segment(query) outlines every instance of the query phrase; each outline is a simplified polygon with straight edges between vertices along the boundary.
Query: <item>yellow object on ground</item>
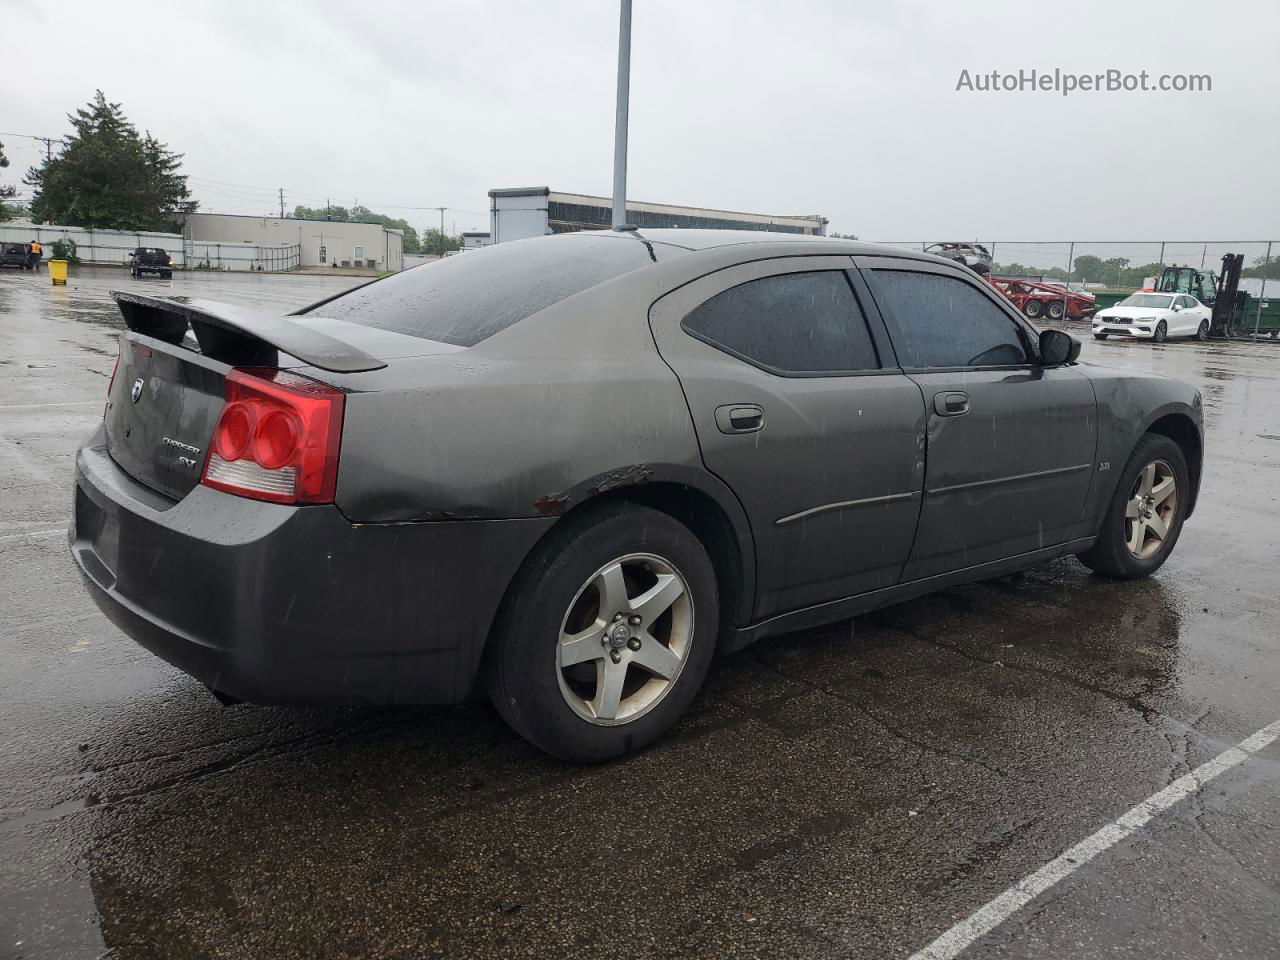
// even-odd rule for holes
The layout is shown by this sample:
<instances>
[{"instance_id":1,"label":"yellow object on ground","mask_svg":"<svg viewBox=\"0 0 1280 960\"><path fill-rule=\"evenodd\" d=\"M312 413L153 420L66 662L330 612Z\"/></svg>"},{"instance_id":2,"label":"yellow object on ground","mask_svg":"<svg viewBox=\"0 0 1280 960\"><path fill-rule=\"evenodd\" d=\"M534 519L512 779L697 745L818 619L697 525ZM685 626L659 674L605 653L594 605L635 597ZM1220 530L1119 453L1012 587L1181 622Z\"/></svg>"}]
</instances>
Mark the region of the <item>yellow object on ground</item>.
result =
<instances>
[{"instance_id":1,"label":"yellow object on ground","mask_svg":"<svg viewBox=\"0 0 1280 960\"><path fill-rule=\"evenodd\" d=\"M53 285L65 285L67 281L68 261L60 259L50 259L48 263L49 274Z\"/></svg>"}]
</instances>

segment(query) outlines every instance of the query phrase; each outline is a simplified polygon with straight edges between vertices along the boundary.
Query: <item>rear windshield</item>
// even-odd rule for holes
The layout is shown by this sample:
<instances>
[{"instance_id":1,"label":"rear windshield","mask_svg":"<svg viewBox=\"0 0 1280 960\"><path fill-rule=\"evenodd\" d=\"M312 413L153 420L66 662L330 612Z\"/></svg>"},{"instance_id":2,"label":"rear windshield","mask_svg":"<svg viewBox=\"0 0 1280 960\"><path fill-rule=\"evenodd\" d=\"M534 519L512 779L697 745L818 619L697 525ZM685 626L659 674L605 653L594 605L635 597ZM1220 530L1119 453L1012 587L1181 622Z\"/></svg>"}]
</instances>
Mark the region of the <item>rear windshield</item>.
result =
<instances>
[{"instance_id":1,"label":"rear windshield","mask_svg":"<svg viewBox=\"0 0 1280 960\"><path fill-rule=\"evenodd\" d=\"M555 303L598 284L651 263L665 253L684 252L623 237L588 238L578 235L509 242L453 255L365 285L305 310L310 313L467 348Z\"/></svg>"}]
</instances>

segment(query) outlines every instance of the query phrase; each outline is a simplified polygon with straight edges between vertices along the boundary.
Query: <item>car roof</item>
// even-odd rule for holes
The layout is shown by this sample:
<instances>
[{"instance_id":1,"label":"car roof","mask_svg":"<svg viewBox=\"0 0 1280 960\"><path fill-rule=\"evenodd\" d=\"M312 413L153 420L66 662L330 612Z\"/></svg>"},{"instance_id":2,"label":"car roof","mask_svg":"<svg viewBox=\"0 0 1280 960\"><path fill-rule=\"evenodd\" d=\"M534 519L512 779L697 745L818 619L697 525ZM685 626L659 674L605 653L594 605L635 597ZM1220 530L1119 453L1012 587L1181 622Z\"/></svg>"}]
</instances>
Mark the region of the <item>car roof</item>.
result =
<instances>
[{"instance_id":1,"label":"car roof","mask_svg":"<svg viewBox=\"0 0 1280 960\"><path fill-rule=\"evenodd\" d=\"M775 244L794 245L798 254L800 247L807 247L806 253L821 253L835 255L893 256L955 266L954 260L915 250L840 238L768 231L703 229L656 228L632 230L592 230L558 236L631 239L694 251L710 251L733 246Z\"/></svg>"}]
</instances>

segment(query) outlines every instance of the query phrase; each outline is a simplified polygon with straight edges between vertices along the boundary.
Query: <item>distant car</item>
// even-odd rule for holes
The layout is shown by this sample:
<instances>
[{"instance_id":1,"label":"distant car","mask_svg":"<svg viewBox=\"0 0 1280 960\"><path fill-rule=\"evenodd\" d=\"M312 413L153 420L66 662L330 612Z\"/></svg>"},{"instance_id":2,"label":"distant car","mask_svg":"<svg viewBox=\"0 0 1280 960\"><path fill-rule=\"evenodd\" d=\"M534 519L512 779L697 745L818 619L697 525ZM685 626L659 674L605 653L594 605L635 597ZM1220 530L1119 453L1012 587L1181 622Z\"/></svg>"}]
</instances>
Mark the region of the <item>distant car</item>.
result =
<instances>
[{"instance_id":1,"label":"distant car","mask_svg":"<svg viewBox=\"0 0 1280 960\"><path fill-rule=\"evenodd\" d=\"M26 243L18 243L6 242L0 245L0 266L13 266L28 270L33 270L35 263L35 259L32 255L30 245Z\"/></svg>"},{"instance_id":2,"label":"distant car","mask_svg":"<svg viewBox=\"0 0 1280 960\"><path fill-rule=\"evenodd\" d=\"M140 277L147 273L155 273L164 279L172 278L172 259L163 248L143 247L138 247L131 253L129 263L130 275L134 277Z\"/></svg>"},{"instance_id":3,"label":"distant car","mask_svg":"<svg viewBox=\"0 0 1280 960\"><path fill-rule=\"evenodd\" d=\"M662 229L571 233L504 243L399 272L288 316L188 297L115 294L126 323L101 425L78 451L70 547L94 601L131 637L228 698L264 703L457 703L482 679L498 711L527 739L564 759L595 762L642 748L671 726L692 702L717 652L733 652L762 637L828 623L962 582L986 579L1072 553L1093 569L1122 580L1148 576L1168 558L1197 499L1203 443L1201 394L1176 380L1076 363L1081 345L1061 329L1038 330L975 273L944 258L844 240L762 232Z\"/></svg>"},{"instance_id":4,"label":"distant car","mask_svg":"<svg viewBox=\"0 0 1280 960\"><path fill-rule=\"evenodd\" d=\"M1033 281L1015 277L993 276L986 279L1010 300L1016 308L1032 319L1046 317L1051 320L1061 319L1064 315L1071 319L1088 319L1096 310L1096 300L1092 293L1071 291L1062 283Z\"/></svg>"},{"instance_id":5,"label":"distant car","mask_svg":"<svg viewBox=\"0 0 1280 960\"><path fill-rule=\"evenodd\" d=\"M1212 315L1212 309L1190 294L1177 294L1137 292L1094 316L1092 331L1095 340L1105 340L1112 335L1145 339L1162 342L1171 337L1193 337L1202 341L1208 339Z\"/></svg>"},{"instance_id":6,"label":"distant car","mask_svg":"<svg viewBox=\"0 0 1280 960\"><path fill-rule=\"evenodd\" d=\"M949 259L967 267L982 276L989 274L992 268L992 258L987 248L981 244L968 242L943 242L932 244L926 247L924 252Z\"/></svg>"}]
</instances>

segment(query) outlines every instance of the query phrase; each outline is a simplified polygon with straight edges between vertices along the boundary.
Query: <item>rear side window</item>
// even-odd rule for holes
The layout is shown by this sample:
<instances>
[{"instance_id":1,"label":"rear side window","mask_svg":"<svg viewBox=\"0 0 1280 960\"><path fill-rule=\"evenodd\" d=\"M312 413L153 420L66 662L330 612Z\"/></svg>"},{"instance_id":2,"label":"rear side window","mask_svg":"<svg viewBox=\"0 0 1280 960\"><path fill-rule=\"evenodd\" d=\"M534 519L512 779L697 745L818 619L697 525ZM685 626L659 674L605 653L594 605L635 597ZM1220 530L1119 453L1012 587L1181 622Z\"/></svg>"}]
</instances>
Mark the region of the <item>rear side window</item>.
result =
<instances>
[{"instance_id":1,"label":"rear side window","mask_svg":"<svg viewBox=\"0 0 1280 960\"><path fill-rule=\"evenodd\" d=\"M937 274L892 270L872 270L869 274L875 299L891 324L895 349L902 366L912 368L969 367L1019 365L1029 362L1026 338L1021 328L981 292L962 280Z\"/></svg>"},{"instance_id":2,"label":"rear side window","mask_svg":"<svg viewBox=\"0 0 1280 960\"><path fill-rule=\"evenodd\" d=\"M469 347L563 299L652 262L661 254L682 252L629 238L588 238L581 235L510 242L447 257L365 285L309 308L304 313L346 321L417 337Z\"/></svg>"},{"instance_id":3,"label":"rear side window","mask_svg":"<svg viewBox=\"0 0 1280 960\"><path fill-rule=\"evenodd\" d=\"M784 373L842 372L879 369L880 364L862 312L845 274L839 270L785 274L749 281L715 295L691 311L683 321L684 330L733 355L767 369Z\"/></svg>"}]
</instances>

